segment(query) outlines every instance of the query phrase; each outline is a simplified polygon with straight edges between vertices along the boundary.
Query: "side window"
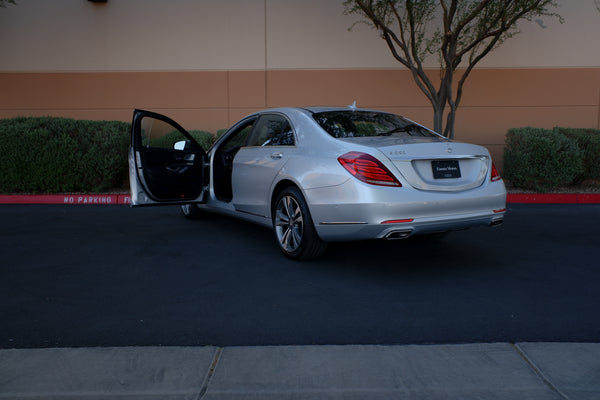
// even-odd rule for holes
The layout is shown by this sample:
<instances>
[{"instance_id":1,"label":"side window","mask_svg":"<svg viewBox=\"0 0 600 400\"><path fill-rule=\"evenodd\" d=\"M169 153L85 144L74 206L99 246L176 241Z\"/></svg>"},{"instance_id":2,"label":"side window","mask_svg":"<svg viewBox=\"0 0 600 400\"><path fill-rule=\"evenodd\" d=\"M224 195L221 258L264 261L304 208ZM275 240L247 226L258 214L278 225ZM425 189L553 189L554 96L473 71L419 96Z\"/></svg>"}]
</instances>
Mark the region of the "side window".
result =
<instances>
[{"instance_id":1,"label":"side window","mask_svg":"<svg viewBox=\"0 0 600 400\"><path fill-rule=\"evenodd\" d=\"M255 121L254 119L243 126L239 128L237 132L233 133L221 147L220 150L223 151L228 151L237 148L241 147L246 146L247 141L250 134Z\"/></svg>"},{"instance_id":2,"label":"side window","mask_svg":"<svg viewBox=\"0 0 600 400\"><path fill-rule=\"evenodd\" d=\"M144 116L140 123L142 146L147 147L169 149L173 149L174 144L178 141L186 140L187 138L175 128L166 122L152 117Z\"/></svg>"},{"instance_id":3,"label":"side window","mask_svg":"<svg viewBox=\"0 0 600 400\"><path fill-rule=\"evenodd\" d=\"M259 119L253 132L248 142L248 146L291 146L295 145L294 135L293 130L288 120L284 116L272 114L274 115L264 115Z\"/></svg>"}]
</instances>

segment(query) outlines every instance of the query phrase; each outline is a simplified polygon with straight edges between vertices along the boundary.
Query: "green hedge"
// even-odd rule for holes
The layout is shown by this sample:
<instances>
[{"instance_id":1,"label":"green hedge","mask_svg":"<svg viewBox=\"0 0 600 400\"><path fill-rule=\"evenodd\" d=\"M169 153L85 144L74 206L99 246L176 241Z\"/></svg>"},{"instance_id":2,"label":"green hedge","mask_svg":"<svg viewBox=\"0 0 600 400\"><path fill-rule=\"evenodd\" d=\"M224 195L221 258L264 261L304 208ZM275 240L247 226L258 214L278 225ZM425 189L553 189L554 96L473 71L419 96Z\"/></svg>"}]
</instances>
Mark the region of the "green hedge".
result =
<instances>
[{"instance_id":1,"label":"green hedge","mask_svg":"<svg viewBox=\"0 0 600 400\"><path fill-rule=\"evenodd\" d=\"M10 119L0 119L0 193L33 193L96 192L127 187L127 154L130 138L130 124L116 121L92 121L50 117L21 117ZM535 190L546 191L556 187L574 184L589 180L600 181L600 130L588 129L555 128L551 130L527 127L511 129L507 132L503 176L515 186ZM225 130L220 130L216 135L203 131L191 131L192 136L207 150L214 142L215 138L221 136Z\"/></svg>"},{"instance_id":2,"label":"green hedge","mask_svg":"<svg viewBox=\"0 0 600 400\"><path fill-rule=\"evenodd\" d=\"M37 193L78 192L101 191L122 186L127 178L127 151L130 139L130 124L116 121L91 121L49 117L22 117L10 119L0 119L0 193Z\"/></svg>"},{"instance_id":3,"label":"green hedge","mask_svg":"<svg viewBox=\"0 0 600 400\"><path fill-rule=\"evenodd\" d=\"M54 193L77 192L102 192L108 190L128 188L128 164L127 157L130 140L131 124L117 121L95 121L50 117L19 117L10 119L0 119L0 193ZM189 131L206 151L215 141L215 134L203 131ZM220 130L217 135L222 134L225 130ZM165 140L178 140L168 137Z\"/></svg>"},{"instance_id":4,"label":"green hedge","mask_svg":"<svg viewBox=\"0 0 600 400\"><path fill-rule=\"evenodd\" d=\"M506 144L504 152L504 176L513 186L541 191L547 191L560 186L566 186L578 183L588 179L598 180L600 176L597 161L600 156L600 131L588 129L555 128L551 130L529 127L509 129L506 138Z\"/></svg>"},{"instance_id":5,"label":"green hedge","mask_svg":"<svg viewBox=\"0 0 600 400\"><path fill-rule=\"evenodd\" d=\"M576 184L586 180L591 180L600 181L600 130L590 129L558 128L557 126L554 130L576 141L579 147L583 152L583 156L584 170L582 174L576 178Z\"/></svg>"}]
</instances>

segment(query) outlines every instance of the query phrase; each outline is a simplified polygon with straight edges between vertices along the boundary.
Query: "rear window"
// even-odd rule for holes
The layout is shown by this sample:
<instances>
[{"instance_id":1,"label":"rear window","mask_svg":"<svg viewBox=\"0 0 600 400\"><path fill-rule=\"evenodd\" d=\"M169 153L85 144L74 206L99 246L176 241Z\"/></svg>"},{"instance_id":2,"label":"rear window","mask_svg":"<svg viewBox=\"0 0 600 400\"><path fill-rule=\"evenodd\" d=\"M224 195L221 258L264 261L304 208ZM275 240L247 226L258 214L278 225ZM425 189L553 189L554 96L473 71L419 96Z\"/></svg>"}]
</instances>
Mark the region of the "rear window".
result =
<instances>
[{"instance_id":1,"label":"rear window","mask_svg":"<svg viewBox=\"0 0 600 400\"><path fill-rule=\"evenodd\" d=\"M440 137L433 132L399 116L387 113L368 111L349 111L329 111L316 113L312 116L320 126L333 137L338 138L366 137L381 136L408 136L431 137Z\"/></svg>"}]
</instances>

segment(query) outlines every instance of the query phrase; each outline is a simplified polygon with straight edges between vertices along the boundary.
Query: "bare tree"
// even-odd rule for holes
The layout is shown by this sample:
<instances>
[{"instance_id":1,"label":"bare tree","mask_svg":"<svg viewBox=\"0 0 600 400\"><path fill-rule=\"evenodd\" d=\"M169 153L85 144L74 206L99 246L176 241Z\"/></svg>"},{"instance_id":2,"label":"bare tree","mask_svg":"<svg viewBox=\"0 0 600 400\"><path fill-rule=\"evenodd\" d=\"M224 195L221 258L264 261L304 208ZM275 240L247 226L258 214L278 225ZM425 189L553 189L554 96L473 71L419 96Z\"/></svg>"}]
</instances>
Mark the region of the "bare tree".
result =
<instances>
[{"instance_id":1,"label":"bare tree","mask_svg":"<svg viewBox=\"0 0 600 400\"><path fill-rule=\"evenodd\" d=\"M11 4L16 5L16 4L15 0L0 0L0 8L4 8L9 4Z\"/></svg>"},{"instance_id":2,"label":"bare tree","mask_svg":"<svg viewBox=\"0 0 600 400\"><path fill-rule=\"evenodd\" d=\"M551 10L557 6L556 0L344 0L345 13L359 15L361 19L356 23L363 22L376 29L387 44L394 58L410 70L417 85L430 101L434 112L434 130L450 138L454 138L454 127L457 109L462 97L464 84L473 69L483 58L507 39L518 33L517 22L522 20L529 21L543 16L556 17L562 22L562 18ZM425 72L424 61L429 55L438 55L440 64L440 79L437 88L434 80ZM444 111L447 104L449 111L444 127ZM459 79L455 89L455 79Z\"/></svg>"}]
</instances>

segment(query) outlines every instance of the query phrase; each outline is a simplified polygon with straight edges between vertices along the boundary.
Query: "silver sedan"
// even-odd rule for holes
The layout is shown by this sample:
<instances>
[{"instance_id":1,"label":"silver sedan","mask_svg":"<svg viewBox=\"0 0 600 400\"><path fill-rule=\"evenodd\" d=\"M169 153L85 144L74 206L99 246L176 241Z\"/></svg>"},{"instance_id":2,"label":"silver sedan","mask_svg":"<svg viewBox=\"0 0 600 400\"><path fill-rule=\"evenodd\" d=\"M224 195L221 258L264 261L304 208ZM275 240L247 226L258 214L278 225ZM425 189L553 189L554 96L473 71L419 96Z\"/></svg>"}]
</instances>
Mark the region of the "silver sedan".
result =
<instances>
[{"instance_id":1,"label":"silver sedan","mask_svg":"<svg viewBox=\"0 0 600 400\"><path fill-rule=\"evenodd\" d=\"M506 209L506 190L487 150L481 146L451 141L408 119L387 112L349 108L280 108L266 110L249 115L231 127L208 149L203 149L195 138L172 119L149 111L134 110L132 140L129 157L132 206L180 204L187 218L197 218L205 211L213 211L251 221L272 228L281 252L292 259L308 259L322 255L328 242L373 239L402 239L415 235L430 236L479 225L494 226L502 223Z\"/></svg>"}]
</instances>

